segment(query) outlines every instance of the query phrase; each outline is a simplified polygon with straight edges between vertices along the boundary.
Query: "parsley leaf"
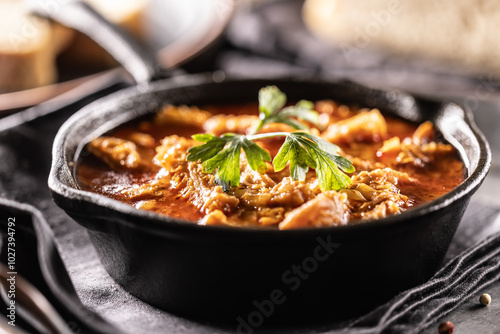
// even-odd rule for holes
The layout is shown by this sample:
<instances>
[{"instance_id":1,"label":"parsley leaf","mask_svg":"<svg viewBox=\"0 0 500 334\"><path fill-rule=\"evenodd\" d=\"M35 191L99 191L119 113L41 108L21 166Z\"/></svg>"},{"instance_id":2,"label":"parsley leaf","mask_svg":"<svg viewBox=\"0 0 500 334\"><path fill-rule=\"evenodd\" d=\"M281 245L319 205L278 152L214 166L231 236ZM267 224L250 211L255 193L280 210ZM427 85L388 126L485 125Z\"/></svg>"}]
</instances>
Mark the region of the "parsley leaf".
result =
<instances>
[{"instance_id":1,"label":"parsley leaf","mask_svg":"<svg viewBox=\"0 0 500 334\"><path fill-rule=\"evenodd\" d=\"M215 170L215 183L222 186L224 191L228 191L230 187L238 187L240 180L240 158L241 148L244 151L248 162L251 168L263 174L267 171L267 166L265 162L271 160L269 153L244 136L229 133L219 137L209 134L202 134L194 135L192 138L198 141L205 142L205 144L193 147L188 150L187 161L202 161L203 172L212 174Z\"/></svg>"},{"instance_id":2,"label":"parsley leaf","mask_svg":"<svg viewBox=\"0 0 500 334\"><path fill-rule=\"evenodd\" d=\"M310 101L306 100L300 100L295 106L291 106L283 108L279 113L281 116L288 117L295 117L306 121L311 123L315 125L319 125L319 114L314 109L314 103Z\"/></svg>"},{"instance_id":3,"label":"parsley leaf","mask_svg":"<svg viewBox=\"0 0 500 334\"><path fill-rule=\"evenodd\" d=\"M290 172L293 179L304 181L309 167L314 168L318 177L319 185L322 190L339 190L345 188L351 183L351 179L344 173L352 173L355 169L351 162L338 154L339 150L337 146L326 141L320 138L305 132L294 132L287 135L285 142L273 160L275 171L280 171L284 169L288 161L290 162Z\"/></svg>"},{"instance_id":4,"label":"parsley leaf","mask_svg":"<svg viewBox=\"0 0 500 334\"><path fill-rule=\"evenodd\" d=\"M290 172L292 179L296 180L305 181L306 174L309 169L309 166L316 169L316 162L314 161L300 142L299 138L295 136L287 135L284 143L273 160L274 171L278 172L284 169L289 161L290 163Z\"/></svg>"},{"instance_id":5,"label":"parsley leaf","mask_svg":"<svg viewBox=\"0 0 500 334\"><path fill-rule=\"evenodd\" d=\"M287 100L286 95L275 86L267 86L267 87L260 89L258 98L259 100L259 107L260 115L261 119L271 116L274 113L279 110L285 105Z\"/></svg>"},{"instance_id":6,"label":"parsley leaf","mask_svg":"<svg viewBox=\"0 0 500 334\"><path fill-rule=\"evenodd\" d=\"M295 119L300 119L314 124L318 124L318 113L313 110L314 105L311 101L301 100L296 105L283 108L286 103L286 95L275 86L269 86L259 90L259 108L261 121L253 135L242 135L227 133L219 137L209 134L198 134L191 137L205 144L190 148L186 160L191 161L201 161L204 173L215 173L215 183L221 185L225 191L240 184L240 157L242 148L250 167L263 175L267 169L266 161L271 161L271 157L267 151L257 145L253 141L265 138L284 136L285 140L282 146L272 162L276 171L282 171L289 162L291 177L295 180L304 181L309 168L315 169L318 178L319 186L323 191L332 189L339 190L346 187L351 183L351 178L344 173L352 173L355 169L349 160L339 155L339 147L309 133L303 131L290 133L286 132L279 132L260 134L256 134L261 127L268 123L285 123L298 130L309 129L304 125Z\"/></svg>"},{"instance_id":7,"label":"parsley leaf","mask_svg":"<svg viewBox=\"0 0 500 334\"><path fill-rule=\"evenodd\" d=\"M299 101L295 106L282 107L286 104L286 95L275 86L268 86L259 90L259 117L261 121L253 133L257 133L265 124L272 123L283 123L288 125L297 130L308 130L308 127L295 119L294 118L307 121L316 125L319 125L319 115L314 109L314 105L311 101L303 100Z\"/></svg>"}]
</instances>

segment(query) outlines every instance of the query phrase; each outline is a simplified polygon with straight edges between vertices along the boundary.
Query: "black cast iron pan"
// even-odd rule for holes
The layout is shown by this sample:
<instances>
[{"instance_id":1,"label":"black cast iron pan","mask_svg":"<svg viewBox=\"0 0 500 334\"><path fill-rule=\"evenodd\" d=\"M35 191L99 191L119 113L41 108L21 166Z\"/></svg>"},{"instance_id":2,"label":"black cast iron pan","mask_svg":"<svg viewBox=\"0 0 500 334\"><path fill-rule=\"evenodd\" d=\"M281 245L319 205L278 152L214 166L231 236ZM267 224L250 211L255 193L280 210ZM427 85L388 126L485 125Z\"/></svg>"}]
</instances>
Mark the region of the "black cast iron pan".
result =
<instances>
[{"instance_id":1,"label":"black cast iron pan","mask_svg":"<svg viewBox=\"0 0 500 334\"><path fill-rule=\"evenodd\" d=\"M281 78L254 80L197 75L160 79L154 70L140 80L141 84L118 91L81 109L62 126L54 142L49 185L55 202L87 230L104 266L110 275L130 293L151 304L171 312L208 319L221 318L235 320L241 331L258 328L267 319L298 321L319 317L337 319L367 311L378 303L388 300L398 292L426 281L436 271L442 260L470 198L487 175L491 158L488 144L473 122L471 114L459 105L423 99L397 91L379 91L348 82L334 82L313 78ZM278 85L291 99L331 99L379 109L412 121L432 120L445 139L458 149L467 167L468 176L464 183L443 197L399 215L361 224L340 227L283 231L203 226L140 210L103 196L81 190L76 182L75 169L80 152L88 141L123 124L154 113L164 104L200 105L209 103L255 101L259 88L270 84ZM143 69L153 68L146 64Z\"/></svg>"}]
</instances>

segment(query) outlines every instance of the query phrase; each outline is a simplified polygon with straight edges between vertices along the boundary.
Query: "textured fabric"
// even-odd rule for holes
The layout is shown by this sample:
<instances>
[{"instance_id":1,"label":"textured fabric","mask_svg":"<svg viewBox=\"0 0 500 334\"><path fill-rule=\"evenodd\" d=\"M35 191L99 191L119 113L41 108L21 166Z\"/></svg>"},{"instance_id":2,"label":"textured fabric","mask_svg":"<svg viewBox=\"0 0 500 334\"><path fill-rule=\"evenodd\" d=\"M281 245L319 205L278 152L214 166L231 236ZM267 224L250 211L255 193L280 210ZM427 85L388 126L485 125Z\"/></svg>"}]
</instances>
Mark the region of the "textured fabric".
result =
<instances>
[{"instance_id":1,"label":"textured fabric","mask_svg":"<svg viewBox=\"0 0 500 334\"><path fill-rule=\"evenodd\" d=\"M474 295L485 287L500 279L500 233L496 233L470 248L451 261L444 267L427 283L402 293L388 303L365 316L355 320L342 330L354 333L417 333L459 306L461 302Z\"/></svg>"}]
</instances>

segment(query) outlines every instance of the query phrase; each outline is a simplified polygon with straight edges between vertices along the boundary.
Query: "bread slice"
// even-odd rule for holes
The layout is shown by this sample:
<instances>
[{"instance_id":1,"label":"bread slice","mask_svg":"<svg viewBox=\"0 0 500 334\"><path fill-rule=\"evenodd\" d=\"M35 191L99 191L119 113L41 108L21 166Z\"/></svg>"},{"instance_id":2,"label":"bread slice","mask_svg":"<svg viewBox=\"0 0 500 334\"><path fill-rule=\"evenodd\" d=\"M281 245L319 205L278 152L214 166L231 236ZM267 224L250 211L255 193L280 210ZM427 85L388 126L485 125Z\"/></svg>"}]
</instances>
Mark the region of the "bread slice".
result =
<instances>
[{"instance_id":1,"label":"bread slice","mask_svg":"<svg viewBox=\"0 0 500 334\"><path fill-rule=\"evenodd\" d=\"M500 28L500 2L493 0L442 0L438 1L430 0L411 1L391 0L306 0L303 9L304 21L311 31L321 38L341 48L346 57L370 48L375 48L400 55L438 60L446 64L454 64L479 72L500 75L500 53L498 32Z\"/></svg>"},{"instance_id":2,"label":"bread slice","mask_svg":"<svg viewBox=\"0 0 500 334\"><path fill-rule=\"evenodd\" d=\"M64 61L70 66L77 66L89 67L89 71L108 68L117 64L112 57L89 38L68 28L30 14L24 5L24 1L16 0L0 0L0 93L9 92L28 89L50 84L56 82L58 77L56 59L64 50ZM86 0L110 21L122 27L137 38L142 38L142 19L144 10L150 0Z\"/></svg>"},{"instance_id":3,"label":"bread slice","mask_svg":"<svg viewBox=\"0 0 500 334\"><path fill-rule=\"evenodd\" d=\"M144 11L150 0L84 0L104 17L111 22L120 27L140 41L143 39L143 17ZM117 65L116 61L105 51L92 40L86 36L80 33L76 33L74 40L63 56L65 62L75 62L77 66L81 66L96 70L107 68Z\"/></svg>"},{"instance_id":4,"label":"bread slice","mask_svg":"<svg viewBox=\"0 0 500 334\"><path fill-rule=\"evenodd\" d=\"M24 7L22 1L8 0L0 0L0 93L27 89L56 82L57 72L55 62L55 56L67 43L73 33L67 28L55 25L46 20L30 15ZM56 38L57 43L53 42Z\"/></svg>"},{"instance_id":5,"label":"bread slice","mask_svg":"<svg viewBox=\"0 0 500 334\"><path fill-rule=\"evenodd\" d=\"M139 40L143 38L143 25L142 23L144 11L151 0L84 0L103 16L110 21L126 30L126 31Z\"/></svg>"}]
</instances>

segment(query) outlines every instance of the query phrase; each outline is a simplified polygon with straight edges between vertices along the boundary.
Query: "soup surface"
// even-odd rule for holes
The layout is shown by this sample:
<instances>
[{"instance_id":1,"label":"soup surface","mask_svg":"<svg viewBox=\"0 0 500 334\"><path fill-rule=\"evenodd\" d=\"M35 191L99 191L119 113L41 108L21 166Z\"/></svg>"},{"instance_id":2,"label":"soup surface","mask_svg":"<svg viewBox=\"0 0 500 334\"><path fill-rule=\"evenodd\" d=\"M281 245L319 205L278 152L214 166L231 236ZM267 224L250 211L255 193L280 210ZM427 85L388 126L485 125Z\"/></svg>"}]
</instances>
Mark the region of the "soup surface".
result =
<instances>
[{"instance_id":1,"label":"soup surface","mask_svg":"<svg viewBox=\"0 0 500 334\"><path fill-rule=\"evenodd\" d=\"M447 193L464 180L465 168L454 147L442 141L431 123L414 124L394 117L384 116L376 109L367 109L345 106L332 101L317 101L314 108L319 114L319 125L311 126L311 133L339 146L340 154L351 161L357 171L349 175L353 181L346 189L321 191L315 171L311 169L307 172L305 182L291 179L288 167L278 172L274 171L272 163L267 163L267 172L261 174L250 168L243 153L240 158L241 176L239 185L226 191L215 183L213 174L203 172L200 162L186 161L189 148L202 144L192 139L191 135L204 132L220 135L228 132L246 134L259 123L257 104L209 106L203 108L180 106L166 106L152 118L125 125L104 136L92 140L82 154L77 167L78 180L82 189L102 194L141 209L206 225L222 225L288 229L310 227L335 226L375 219L402 212ZM283 143L283 137L261 139L257 143L274 157ZM260 132L293 132L293 128L281 123L271 123L264 126Z\"/></svg>"}]
</instances>

